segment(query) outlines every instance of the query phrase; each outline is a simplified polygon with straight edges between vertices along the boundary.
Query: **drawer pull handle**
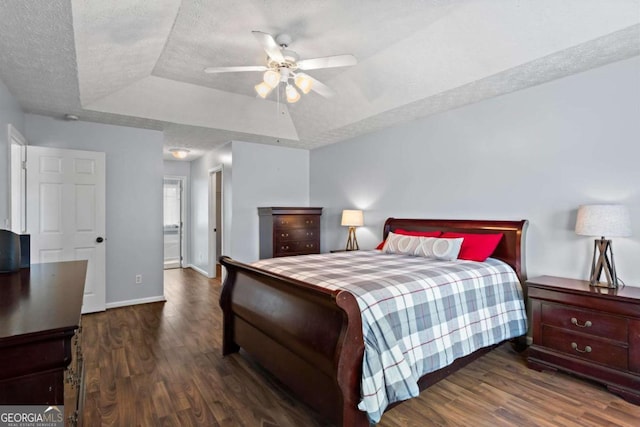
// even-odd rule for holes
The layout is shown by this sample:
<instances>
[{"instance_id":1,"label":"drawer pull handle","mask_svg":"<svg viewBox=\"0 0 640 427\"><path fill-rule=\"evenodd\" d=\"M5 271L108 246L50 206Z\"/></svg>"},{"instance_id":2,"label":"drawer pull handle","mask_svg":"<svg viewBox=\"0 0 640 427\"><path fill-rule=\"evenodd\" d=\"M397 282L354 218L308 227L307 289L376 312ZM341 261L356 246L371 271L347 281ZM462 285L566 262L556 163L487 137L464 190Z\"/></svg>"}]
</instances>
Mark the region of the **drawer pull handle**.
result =
<instances>
[{"instance_id":1,"label":"drawer pull handle","mask_svg":"<svg viewBox=\"0 0 640 427\"><path fill-rule=\"evenodd\" d=\"M578 320L574 317L572 318L571 319L571 323L576 326L584 328L585 327L590 327L592 326L592 322L588 320L583 324L579 324Z\"/></svg>"},{"instance_id":2,"label":"drawer pull handle","mask_svg":"<svg viewBox=\"0 0 640 427\"><path fill-rule=\"evenodd\" d=\"M579 349L577 343L573 342L571 344L572 349L573 349L578 352L583 353L589 353L593 350L592 349L589 345L585 346L584 350Z\"/></svg>"}]
</instances>

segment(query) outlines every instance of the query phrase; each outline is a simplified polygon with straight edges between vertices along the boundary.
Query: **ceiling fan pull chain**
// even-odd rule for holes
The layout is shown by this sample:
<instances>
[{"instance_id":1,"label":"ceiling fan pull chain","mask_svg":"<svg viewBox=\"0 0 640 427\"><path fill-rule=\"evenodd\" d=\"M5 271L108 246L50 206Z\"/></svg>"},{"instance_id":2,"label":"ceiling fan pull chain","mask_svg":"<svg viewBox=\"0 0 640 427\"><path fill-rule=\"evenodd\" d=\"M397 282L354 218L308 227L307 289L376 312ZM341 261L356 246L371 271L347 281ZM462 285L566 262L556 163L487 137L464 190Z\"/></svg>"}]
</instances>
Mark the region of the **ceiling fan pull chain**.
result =
<instances>
[{"instance_id":1,"label":"ceiling fan pull chain","mask_svg":"<svg viewBox=\"0 0 640 427\"><path fill-rule=\"evenodd\" d=\"M280 110L280 86L278 83L278 85L276 88L276 95L277 99L276 110L276 115L279 116Z\"/></svg>"}]
</instances>

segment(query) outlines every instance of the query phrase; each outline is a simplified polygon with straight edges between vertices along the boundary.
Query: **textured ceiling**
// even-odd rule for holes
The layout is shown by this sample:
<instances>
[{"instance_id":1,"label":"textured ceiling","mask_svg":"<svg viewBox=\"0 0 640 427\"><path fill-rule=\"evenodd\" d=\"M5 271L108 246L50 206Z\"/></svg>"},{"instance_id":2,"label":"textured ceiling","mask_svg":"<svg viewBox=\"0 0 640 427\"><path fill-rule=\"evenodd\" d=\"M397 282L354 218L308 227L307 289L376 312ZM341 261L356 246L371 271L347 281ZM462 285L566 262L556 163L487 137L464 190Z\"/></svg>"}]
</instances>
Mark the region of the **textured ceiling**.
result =
<instances>
[{"instance_id":1,"label":"textured ceiling","mask_svg":"<svg viewBox=\"0 0 640 427\"><path fill-rule=\"evenodd\" d=\"M99 0L0 0L0 78L27 112L59 117L68 112L88 121L164 130L166 151L174 146L192 149L191 159L232 139L310 149L524 88L640 54L640 0L458 0L406 0L398 3L382 0L297 0L204 1L192 0L134 0L114 2ZM267 101L256 97L252 87L262 79L259 72L204 74L203 69L210 66L265 65L265 54L250 31L257 30L275 35L285 32L294 38L290 46L302 59L350 53L359 59L356 67L307 71L338 93L328 100L312 92L295 104L278 103L273 95Z\"/></svg>"}]
</instances>

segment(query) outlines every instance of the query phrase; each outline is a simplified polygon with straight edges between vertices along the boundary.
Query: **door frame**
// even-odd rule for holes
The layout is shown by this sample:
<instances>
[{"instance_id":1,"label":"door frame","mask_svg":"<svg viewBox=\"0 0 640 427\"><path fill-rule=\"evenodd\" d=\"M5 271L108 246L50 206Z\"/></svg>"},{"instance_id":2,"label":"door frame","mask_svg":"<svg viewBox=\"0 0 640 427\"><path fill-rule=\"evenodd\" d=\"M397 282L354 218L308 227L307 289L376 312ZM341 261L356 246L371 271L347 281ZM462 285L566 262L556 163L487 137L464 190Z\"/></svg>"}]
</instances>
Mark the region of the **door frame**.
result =
<instances>
[{"instance_id":1,"label":"door frame","mask_svg":"<svg viewBox=\"0 0 640 427\"><path fill-rule=\"evenodd\" d=\"M8 140L7 150L7 174L8 178L7 195L7 217L4 224L6 228L17 233L25 233L27 228L26 217L26 148L28 144L24 136L12 124L8 124L7 129ZM16 145L20 146L21 178L17 184L12 178L13 174L14 154L12 147ZM18 218L14 218L13 209L14 211L14 204L13 200L15 192L18 192L20 199L20 209ZM20 221L19 225L14 223Z\"/></svg>"},{"instance_id":2,"label":"door frame","mask_svg":"<svg viewBox=\"0 0 640 427\"><path fill-rule=\"evenodd\" d=\"M214 249L216 246L215 242L216 232L214 232L215 224L216 211L220 217L219 222L222 226L217 231L220 235L220 245L224 248L224 213L223 204L224 198L223 194L224 190L224 174L223 165L221 164L208 170L208 252L207 274L208 278L217 278L215 253ZM216 188L212 188L211 181L211 176L219 172L220 184L221 191L220 206L217 206L216 199Z\"/></svg>"},{"instance_id":3,"label":"door frame","mask_svg":"<svg viewBox=\"0 0 640 427\"><path fill-rule=\"evenodd\" d=\"M163 175L163 192L164 190L164 180L179 180L181 183L180 206L181 212L181 240L180 268L184 268L188 265L187 254L188 227L187 202L186 198L188 194L188 183L187 176L169 175Z\"/></svg>"}]
</instances>

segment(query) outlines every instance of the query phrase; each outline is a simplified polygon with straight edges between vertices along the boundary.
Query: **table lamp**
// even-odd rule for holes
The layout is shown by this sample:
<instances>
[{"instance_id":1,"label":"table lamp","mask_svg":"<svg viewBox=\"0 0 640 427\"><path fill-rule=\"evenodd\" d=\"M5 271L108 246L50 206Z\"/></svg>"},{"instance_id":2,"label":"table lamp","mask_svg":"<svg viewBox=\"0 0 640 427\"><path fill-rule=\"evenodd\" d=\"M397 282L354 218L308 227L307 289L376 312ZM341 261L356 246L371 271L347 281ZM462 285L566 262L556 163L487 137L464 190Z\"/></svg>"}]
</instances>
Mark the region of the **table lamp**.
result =
<instances>
[{"instance_id":1,"label":"table lamp","mask_svg":"<svg viewBox=\"0 0 640 427\"><path fill-rule=\"evenodd\" d=\"M363 214L362 210L343 210L342 215L341 225L349 227L349 231L348 238L345 250L347 251L358 250L359 248L356 237L355 231L355 227L362 226L363 224Z\"/></svg>"},{"instance_id":2,"label":"table lamp","mask_svg":"<svg viewBox=\"0 0 640 427\"><path fill-rule=\"evenodd\" d=\"M590 278L590 285L612 288L618 288L618 279L613 256L612 241L604 237L626 237L631 235L630 215L626 206L613 204L595 204L593 205L583 205L579 206L576 223L575 232L580 235L593 236L601 236L600 239L595 239ZM604 271L607 283L600 283L600 277Z\"/></svg>"}]
</instances>

